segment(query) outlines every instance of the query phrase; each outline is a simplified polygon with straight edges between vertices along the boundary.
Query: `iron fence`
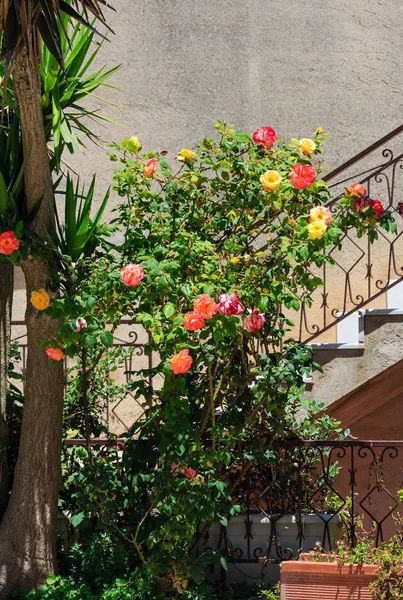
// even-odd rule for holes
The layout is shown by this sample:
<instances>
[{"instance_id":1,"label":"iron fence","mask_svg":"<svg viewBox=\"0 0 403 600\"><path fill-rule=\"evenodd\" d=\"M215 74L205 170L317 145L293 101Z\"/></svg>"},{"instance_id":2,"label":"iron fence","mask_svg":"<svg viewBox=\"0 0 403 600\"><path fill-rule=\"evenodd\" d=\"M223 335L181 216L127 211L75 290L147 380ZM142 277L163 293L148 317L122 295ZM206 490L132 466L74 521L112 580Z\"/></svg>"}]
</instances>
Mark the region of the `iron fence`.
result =
<instances>
[{"instance_id":1,"label":"iron fence","mask_svg":"<svg viewBox=\"0 0 403 600\"><path fill-rule=\"evenodd\" d=\"M240 487L236 499L246 508L242 515L228 516L228 525L215 526L199 533L203 548L215 546L222 550L231 564L258 564L262 567L286 560L296 559L301 551L307 551L317 544L327 550L335 549L335 545L341 541L347 546L353 547L362 536L373 540L373 545L377 546L395 535L400 525L401 495L403 467L403 441L370 441L366 440L322 441L285 441L278 449L278 458L274 464L254 464Z\"/></svg>"}]
</instances>

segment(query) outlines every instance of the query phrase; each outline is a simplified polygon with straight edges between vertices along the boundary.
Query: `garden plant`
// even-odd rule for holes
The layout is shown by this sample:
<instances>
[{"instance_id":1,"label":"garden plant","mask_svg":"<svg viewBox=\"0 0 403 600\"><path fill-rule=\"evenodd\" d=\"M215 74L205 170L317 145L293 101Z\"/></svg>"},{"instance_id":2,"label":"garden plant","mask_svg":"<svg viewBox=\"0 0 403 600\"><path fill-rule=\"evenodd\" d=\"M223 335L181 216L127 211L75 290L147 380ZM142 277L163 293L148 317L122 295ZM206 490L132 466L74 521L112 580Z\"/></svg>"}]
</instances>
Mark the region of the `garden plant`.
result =
<instances>
[{"instance_id":1,"label":"garden plant","mask_svg":"<svg viewBox=\"0 0 403 600\"><path fill-rule=\"evenodd\" d=\"M161 153L143 152L137 136L112 146L110 156L115 168L114 188L121 200L116 205L113 227L120 230L124 242L112 248L108 229L98 230L97 247L72 259L69 235L79 239L79 208L74 235L66 222L50 244L54 271L60 278L61 297L53 298L45 283L34 286L31 293L31 310L39 328L46 318L59 324L56 335L41 335L40 354L51 364L62 363L65 356L80 360L81 374L81 399L85 408L98 364L113 345L113 334L124 316L149 335L144 354L153 356L152 367L136 370L127 388L143 406L143 416L133 427L124 443L113 442L105 453L94 453L88 443L64 489L64 501L80 515L92 518L99 535L106 532L117 544L122 543L138 568L151 579L158 597L197 597L197 586L204 585L206 567L215 561L227 570L226 553L217 549L197 555L195 549L213 521L226 526L231 516L243 510L243 484L258 466L276 463L278 442L306 434L295 415L304 389L303 377L312 367L311 351L292 338L292 312L312 303L312 294L322 283L313 269L333 259L322 250L341 245L345 229L353 227L358 234L376 238L375 225L394 232L394 222L379 200L369 199L363 186L351 186L331 209L324 206L330 196L326 184L320 179L322 146L325 136L320 128L310 137L283 143L269 126L260 128L251 136L218 122L218 139L205 139L193 150L182 148L171 165ZM319 419L308 434L337 431L338 424ZM81 427L87 438L93 435L86 422ZM13 244L18 245L13 232L5 232Z\"/></svg>"}]
</instances>

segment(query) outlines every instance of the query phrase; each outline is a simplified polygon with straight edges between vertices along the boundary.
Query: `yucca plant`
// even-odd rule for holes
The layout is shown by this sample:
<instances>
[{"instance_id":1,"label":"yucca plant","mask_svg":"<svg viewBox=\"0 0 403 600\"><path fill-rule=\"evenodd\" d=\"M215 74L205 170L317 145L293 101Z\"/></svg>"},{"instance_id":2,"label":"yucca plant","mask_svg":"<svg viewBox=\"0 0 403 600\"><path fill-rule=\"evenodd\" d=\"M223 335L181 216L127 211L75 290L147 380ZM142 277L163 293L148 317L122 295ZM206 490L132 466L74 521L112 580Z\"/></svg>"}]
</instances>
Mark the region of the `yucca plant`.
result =
<instances>
[{"instance_id":1,"label":"yucca plant","mask_svg":"<svg viewBox=\"0 0 403 600\"><path fill-rule=\"evenodd\" d=\"M69 32L69 19L64 15L62 23L59 27L60 39L65 60L63 69L44 43L40 68L42 95L42 104L45 126L45 134L48 140L53 139L54 153L52 165L56 170L60 169L61 156L65 147L73 154L74 147L81 149L85 148L85 139L89 139L95 142L99 142L99 136L89 127L89 122L119 124L102 115L99 109L89 110L82 103L85 98L92 95L102 86L117 89L105 82L121 68L120 64L108 70L105 65L91 72L90 69L102 45L102 41L92 52L90 50L94 40L94 30L79 23ZM97 100L103 100L97 96Z\"/></svg>"},{"instance_id":2,"label":"yucca plant","mask_svg":"<svg viewBox=\"0 0 403 600\"><path fill-rule=\"evenodd\" d=\"M60 26L63 22L64 15L71 17L91 29L90 19L94 17L105 26L108 27L103 14L102 6L109 6L105 0L73 0L69 1L59 0L0 0L0 34L3 40L2 49L6 64L7 76L11 71L19 52L23 48L39 59L39 39L41 38L60 65L63 67L65 56L60 31Z\"/></svg>"},{"instance_id":3,"label":"yucca plant","mask_svg":"<svg viewBox=\"0 0 403 600\"><path fill-rule=\"evenodd\" d=\"M56 226L52 233L50 241L55 251L62 260L66 258L74 263L81 257L88 257L92 255L99 240L99 225L109 199L110 189L108 189L99 208L91 219L96 179L94 175L87 192L83 188L80 193L80 185L77 179L76 186L68 173L65 191L57 193L64 195L64 223L59 219L57 210L55 210Z\"/></svg>"},{"instance_id":4,"label":"yucca plant","mask_svg":"<svg viewBox=\"0 0 403 600\"><path fill-rule=\"evenodd\" d=\"M50 361L40 346L42 340L55 338L59 324L46 314L39 320L33 307L28 301L26 315L27 337L27 364L25 376L25 392L24 411L18 457L11 496L0 526L0 597L6 597L16 584L28 588L36 587L57 570L56 547L56 521L60 474L61 436L63 408L63 364ZM40 71L41 39L60 66L65 67L60 30L63 25L63 14L73 17L88 28L93 17L106 26L103 10L108 4L103 0L72 0L71 5L62 0L0 0L0 33L2 37L2 54L5 67L5 76L13 75L13 88L17 105L26 162L24 171L26 212L31 212L41 198L40 207L30 227L34 235L45 239L55 223L54 197L46 134L43 121L42 86ZM25 277L27 298L36 290L45 288L51 297L58 296L53 262L39 254L31 259L24 260L21 264Z\"/></svg>"},{"instance_id":5,"label":"yucca plant","mask_svg":"<svg viewBox=\"0 0 403 600\"><path fill-rule=\"evenodd\" d=\"M0 132L0 231L15 228L18 221L20 220L24 205L24 168L25 164L23 153L20 124L17 115L12 111L8 110L3 112L3 122Z\"/></svg>"},{"instance_id":6,"label":"yucca plant","mask_svg":"<svg viewBox=\"0 0 403 600\"><path fill-rule=\"evenodd\" d=\"M99 137L90 127L90 122L120 124L102 115L99 107L89 111L83 102L87 97L93 95L101 86L117 89L105 82L121 68L121 64L107 70L105 65L91 71L91 67L102 46L102 42L91 51L91 47L94 43L94 30L86 27L80 23L75 23L71 28L68 18L64 14L63 25L59 25L60 40L65 57L65 64L63 69L43 42L40 67L41 87L41 99L46 141L53 142L51 168L59 172L61 159L65 146L72 154L75 148L83 149L86 147L85 138L89 139L96 143L100 141ZM0 90L1 97L5 93L3 101L3 114L12 113L18 116L19 112L14 93L13 78L8 77L7 86ZM5 66L0 64L0 78L5 76ZM104 102L102 98L96 96L97 100Z\"/></svg>"}]
</instances>

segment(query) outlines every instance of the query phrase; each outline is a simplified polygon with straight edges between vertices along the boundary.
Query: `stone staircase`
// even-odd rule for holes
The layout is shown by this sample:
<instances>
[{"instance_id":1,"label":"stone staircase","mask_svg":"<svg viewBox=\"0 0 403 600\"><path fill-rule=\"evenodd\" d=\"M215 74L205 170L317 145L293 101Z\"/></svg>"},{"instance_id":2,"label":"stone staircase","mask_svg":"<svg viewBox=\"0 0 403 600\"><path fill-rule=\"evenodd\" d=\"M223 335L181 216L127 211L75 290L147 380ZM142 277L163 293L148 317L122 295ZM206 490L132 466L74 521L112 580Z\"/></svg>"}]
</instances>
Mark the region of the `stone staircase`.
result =
<instances>
[{"instance_id":1,"label":"stone staircase","mask_svg":"<svg viewBox=\"0 0 403 600\"><path fill-rule=\"evenodd\" d=\"M337 343L312 344L316 362L320 364L323 372L315 371L310 378L306 380L306 398L324 402L326 408L330 408L335 403L353 392L403 360L403 308L387 308L385 309L369 309L359 311L344 321L344 325L338 333L338 337L345 333L347 338ZM401 306L403 307L403 289ZM401 378L403 383L403 368Z\"/></svg>"}]
</instances>

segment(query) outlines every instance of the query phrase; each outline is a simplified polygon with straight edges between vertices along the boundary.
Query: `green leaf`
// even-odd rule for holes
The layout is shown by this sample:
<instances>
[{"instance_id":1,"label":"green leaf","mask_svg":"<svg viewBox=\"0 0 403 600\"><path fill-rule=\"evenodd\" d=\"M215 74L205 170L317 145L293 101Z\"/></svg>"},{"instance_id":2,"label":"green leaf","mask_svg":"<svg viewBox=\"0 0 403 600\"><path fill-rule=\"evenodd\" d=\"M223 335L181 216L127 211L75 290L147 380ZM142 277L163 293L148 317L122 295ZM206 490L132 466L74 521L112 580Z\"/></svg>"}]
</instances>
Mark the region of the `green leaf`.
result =
<instances>
[{"instance_id":1,"label":"green leaf","mask_svg":"<svg viewBox=\"0 0 403 600\"><path fill-rule=\"evenodd\" d=\"M168 319L174 315L176 311L175 305L171 303L167 303L163 308L163 312L166 318L168 318Z\"/></svg>"},{"instance_id":2,"label":"green leaf","mask_svg":"<svg viewBox=\"0 0 403 600\"><path fill-rule=\"evenodd\" d=\"M86 304L88 309L92 309L96 303L97 301L96 297L90 296L88 296L86 300Z\"/></svg>"},{"instance_id":3,"label":"green leaf","mask_svg":"<svg viewBox=\"0 0 403 600\"><path fill-rule=\"evenodd\" d=\"M0 214L4 220L7 218L8 209L9 203L9 196L6 184L2 173L0 171Z\"/></svg>"},{"instance_id":4,"label":"green leaf","mask_svg":"<svg viewBox=\"0 0 403 600\"><path fill-rule=\"evenodd\" d=\"M220 563L223 569L228 572L228 568L226 560L224 556L221 556L220 561Z\"/></svg>"},{"instance_id":5,"label":"green leaf","mask_svg":"<svg viewBox=\"0 0 403 600\"><path fill-rule=\"evenodd\" d=\"M77 514L72 516L70 520L71 525L75 528L76 528L82 523L86 516L84 512L81 512Z\"/></svg>"},{"instance_id":6,"label":"green leaf","mask_svg":"<svg viewBox=\"0 0 403 600\"><path fill-rule=\"evenodd\" d=\"M107 347L112 347L113 345L113 334L109 331L105 330L101 333L100 338L101 342Z\"/></svg>"}]
</instances>

